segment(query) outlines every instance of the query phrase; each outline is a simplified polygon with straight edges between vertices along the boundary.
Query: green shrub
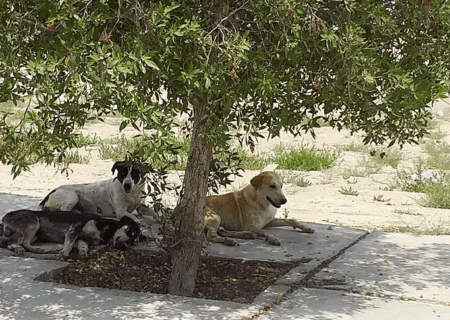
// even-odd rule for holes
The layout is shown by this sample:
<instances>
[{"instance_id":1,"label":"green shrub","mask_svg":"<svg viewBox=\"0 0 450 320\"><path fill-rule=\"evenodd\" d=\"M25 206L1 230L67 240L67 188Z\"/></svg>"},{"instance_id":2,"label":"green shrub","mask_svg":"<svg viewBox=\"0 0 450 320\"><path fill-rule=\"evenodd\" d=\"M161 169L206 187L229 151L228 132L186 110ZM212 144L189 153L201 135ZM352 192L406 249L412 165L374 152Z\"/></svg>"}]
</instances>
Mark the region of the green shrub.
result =
<instances>
[{"instance_id":1,"label":"green shrub","mask_svg":"<svg viewBox=\"0 0 450 320\"><path fill-rule=\"evenodd\" d=\"M271 157L269 156L263 156L263 155L259 153L255 154L247 152L243 149L243 148L239 147L235 149L235 151L237 153L237 157L241 160L241 167L246 170L260 170L264 168L267 164L271 162Z\"/></svg>"},{"instance_id":2,"label":"green shrub","mask_svg":"<svg viewBox=\"0 0 450 320\"><path fill-rule=\"evenodd\" d=\"M426 143L423 147L429 156L426 161L426 167L432 169L446 170L450 170L450 145L444 141L439 143L431 141Z\"/></svg>"},{"instance_id":3,"label":"green shrub","mask_svg":"<svg viewBox=\"0 0 450 320\"><path fill-rule=\"evenodd\" d=\"M450 178L449 174L442 174L438 179L434 181L428 180L422 184L421 190L425 193L424 205L435 208L450 209Z\"/></svg>"},{"instance_id":4,"label":"green shrub","mask_svg":"<svg viewBox=\"0 0 450 320\"><path fill-rule=\"evenodd\" d=\"M303 146L286 148L280 144L279 146L275 147L273 161L278 164L280 169L300 170L309 171L326 169L332 167L337 157L336 153L325 149L323 150L318 150L313 147L307 147Z\"/></svg>"},{"instance_id":5,"label":"green shrub","mask_svg":"<svg viewBox=\"0 0 450 320\"><path fill-rule=\"evenodd\" d=\"M76 147L78 148L93 145L98 144L100 141L99 137L97 137L96 133L94 136L88 135L86 136L82 134L78 134L80 135L76 135L74 139Z\"/></svg>"},{"instance_id":6,"label":"green shrub","mask_svg":"<svg viewBox=\"0 0 450 320\"><path fill-rule=\"evenodd\" d=\"M184 170L191 141L178 139L168 140L164 141L164 143L152 140L148 137L139 137L128 139L123 135L121 137L113 139L103 140L100 142L99 151L101 159L112 159L115 161L123 160L126 158L127 154L139 151L143 158L147 158L152 164L153 168L161 168L167 166L169 170ZM176 149L176 154L172 151Z\"/></svg>"}]
</instances>

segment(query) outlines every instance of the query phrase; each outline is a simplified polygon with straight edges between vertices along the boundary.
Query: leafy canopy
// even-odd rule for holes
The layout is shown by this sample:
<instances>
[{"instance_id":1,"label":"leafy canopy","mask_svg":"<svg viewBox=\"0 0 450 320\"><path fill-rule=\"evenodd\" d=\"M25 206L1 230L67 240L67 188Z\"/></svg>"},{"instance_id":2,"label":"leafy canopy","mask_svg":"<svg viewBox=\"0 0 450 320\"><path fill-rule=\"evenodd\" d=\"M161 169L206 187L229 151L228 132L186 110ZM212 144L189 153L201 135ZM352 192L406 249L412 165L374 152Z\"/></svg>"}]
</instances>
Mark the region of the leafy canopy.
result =
<instances>
[{"instance_id":1,"label":"leafy canopy","mask_svg":"<svg viewBox=\"0 0 450 320\"><path fill-rule=\"evenodd\" d=\"M150 136L155 145L153 150L135 150L134 158L159 157L158 148L168 148L176 153L172 138L181 131L189 134L189 127L179 119L191 119L192 104L207 105L207 116L203 119L207 136L214 145L216 153L227 152L228 141L235 136L251 147L264 131L268 137L277 136L283 129L295 134L314 131L322 122L328 122L337 129L348 128L353 132L363 131L365 143L398 143L413 142L422 137L429 115L426 104L448 93L450 15L449 4L443 0L400 1L270 0L240 1L143 1L125 0L9 1L0 3L0 101L26 102L27 107L21 121L9 121L10 115L5 113L0 121L0 158L5 163L14 164L13 171L16 175L35 158L50 163L63 156L66 149L75 146L73 132L92 118L101 118L111 113L124 115L120 129L130 125Z\"/></svg>"}]
</instances>

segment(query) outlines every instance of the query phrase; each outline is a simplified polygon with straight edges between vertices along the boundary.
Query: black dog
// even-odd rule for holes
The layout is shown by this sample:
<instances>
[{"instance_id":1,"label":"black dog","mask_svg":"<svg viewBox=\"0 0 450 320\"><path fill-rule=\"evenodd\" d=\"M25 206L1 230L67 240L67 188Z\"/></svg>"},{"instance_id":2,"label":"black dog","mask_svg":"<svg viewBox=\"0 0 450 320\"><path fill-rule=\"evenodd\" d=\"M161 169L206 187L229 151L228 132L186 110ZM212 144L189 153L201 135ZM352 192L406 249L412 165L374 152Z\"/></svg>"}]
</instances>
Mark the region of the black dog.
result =
<instances>
[{"instance_id":1,"label":"black dog","mask_svg":"<svg viewBox=\"0 0 450 320\"><path fill-rule=\"evenodd\" d=\"M56 253L55 250L45 250L31 245L37 240L43 242L64 243L63 249L59 251L62 256L68 256L74 245L77 240L81 256L88 256L88 245L94 246L98 245L111 243L114 247L121 248L125 248L133 244L140 234L140 227L133 219L127 216L122 217L120 221L103 218L97 215L74 212L54 211L44 211L18 210L7 213L2 219L3 225L0 235L2 240L0 244L6 245L11 250L18 252L28 251L36 253Z\"/></svg>"}]
</instances>

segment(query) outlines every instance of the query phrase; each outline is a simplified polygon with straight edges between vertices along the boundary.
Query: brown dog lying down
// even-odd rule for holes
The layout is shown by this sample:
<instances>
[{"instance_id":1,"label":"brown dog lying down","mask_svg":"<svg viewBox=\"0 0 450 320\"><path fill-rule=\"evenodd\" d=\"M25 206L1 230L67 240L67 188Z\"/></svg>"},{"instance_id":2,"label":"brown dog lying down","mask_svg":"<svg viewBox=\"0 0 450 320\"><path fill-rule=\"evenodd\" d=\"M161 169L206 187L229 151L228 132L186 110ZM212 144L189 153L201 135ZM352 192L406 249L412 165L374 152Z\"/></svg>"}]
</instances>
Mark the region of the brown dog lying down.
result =
<instances>
[{"instance_id":1,"label":"brown dog lying down","mask_svg":"<svg viewBox=\"0 0 450 320\"><path fill-rule=\"evenodd\" d=\"M283 185L279 176L273 171L265 171L256 176L251 179L251 184L239 191L220 195L208 196L206 202L206 207L204 227L209 241L225 243L223 244L233 246L238 243L232 238L253 239L258 236L263 237L270 243L274 245L280 245L281 243L277 237L262 228L268 227L291 226L295 229L298 228L307 233L312 233L315 231L294 219L280 219L275 217L278 208L287 202L282 190Z\"/></svg>"},{"instance_id":2,"label":"brown dog lying down","mask_svg":"<svg viewBox=\"0 0 450 320\"><path fill-rule=\"evenodd\" d=\"M26 251L37 253L59 253L67 258L75 243L78 248L80 256L88 256L88 245L95 246L110 243L115 247L120 248L124 248L133 244L140 234L140 226L130 217L126 216L122 217L120 221L103 218L97 215L75 212L18 210L7 213L3 218L0 233L0 247L5 247L17 253L22 253ZM46 250L31 245L37 240L44 242L60 243L65 245L61 250Z\"/></svg>"}]
</instances>

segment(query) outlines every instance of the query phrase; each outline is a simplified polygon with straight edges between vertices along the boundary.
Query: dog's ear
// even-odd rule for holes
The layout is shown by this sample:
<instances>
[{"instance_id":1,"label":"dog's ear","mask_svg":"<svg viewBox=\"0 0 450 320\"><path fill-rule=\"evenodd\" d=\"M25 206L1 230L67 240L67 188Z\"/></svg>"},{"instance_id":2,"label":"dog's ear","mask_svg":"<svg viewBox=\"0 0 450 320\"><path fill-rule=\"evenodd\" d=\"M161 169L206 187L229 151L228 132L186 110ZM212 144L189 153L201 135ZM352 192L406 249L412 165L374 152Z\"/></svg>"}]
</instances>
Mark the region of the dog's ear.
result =
<instances>
[{"instance_id":1,"label":"dog's ear","mask_svg":"<svg viewBox=\"0 0 450 320\"><path fill-rule=\"evenodd\" d=\"M119 226L122 227L122 226L132 224L137 222L132 218L126 215L125 215L120 219L119 224Z\"/></svg>"},{"instance_id":2,"label":"dog's ear","mask_svg":"<svg viewBox=\"0 0 450 320\"><path fill-rule=\"evenodd\" d=\"M252 178L250 182L251 182L251 184L255 189L259 189L261 187L263 178L263 175L260 174Z\"/></svg>"},{"instance_id":3,"label":"dog's ear","mask_svg":"<svg viewBox=\"0 0 450 320\"><path fill-rule=\"evenodd\" d=\"M112 172L112 174L114 174L116 169L117 171L118 169L125 161L118 161L116 162L115 162L111 170Z\"/></svg>"}]
</instances>

